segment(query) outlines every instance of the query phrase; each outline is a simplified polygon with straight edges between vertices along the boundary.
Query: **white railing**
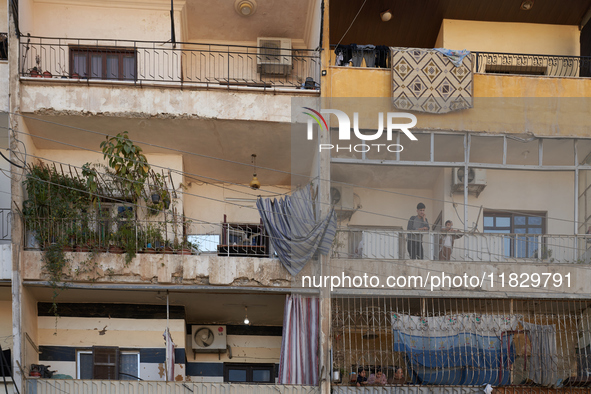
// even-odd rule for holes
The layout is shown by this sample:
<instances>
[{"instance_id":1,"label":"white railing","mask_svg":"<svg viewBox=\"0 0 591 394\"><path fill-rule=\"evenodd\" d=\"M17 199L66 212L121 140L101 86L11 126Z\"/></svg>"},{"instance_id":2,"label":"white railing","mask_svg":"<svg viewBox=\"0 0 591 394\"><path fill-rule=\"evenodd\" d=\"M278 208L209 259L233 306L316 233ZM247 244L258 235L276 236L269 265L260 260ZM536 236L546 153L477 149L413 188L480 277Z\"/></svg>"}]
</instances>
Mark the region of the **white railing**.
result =
<instances>
[{"instance_id":1,"label":"white railing","mask_svg":"<svg viewBox=\"0 0 591 394\"><path fill-rule=\"evenodd\" d=\"M416 258L430 260L472 261L495 262L528 261L554 263L591 263L591 235L518 234L514 233L503 234L462 232L451 233L426 231L418 232L399 230L373 230L339 229L333 245L332 256L338 258L388 259L395 260L411 259L410 248L414 246ZM449 258L442 252L447 235L453 237L453 247ZM416 242L413 246L409 245L409 240Z\"/></svg>"},{"instance_id":2,"label":"white railing","mask_svg":"<svg viewBox=\"0 0 591 394\"><path fill-rule=\"evenodd\" d=\"M416 386L418 385L402 386L397 386L382 387L378 386L355 387L347 386L332 386L332 394L477 394L481 394L484 390L479 387L457 386Z\"/></svg>"},{"instance_id":3,"label":"white railing","mask_svg":"<svg viewBox=\"0 0 591 394\"><path fill-rule=\"evenodd\" d=\"M27 384L27 394L146 394L155 393L178 394L316 394L320 392L318 387L309 386L248 384L214 383L175 382L153 381L97 380L72 380L50 379L28 379Z\"/></svg>"}]
</instances>

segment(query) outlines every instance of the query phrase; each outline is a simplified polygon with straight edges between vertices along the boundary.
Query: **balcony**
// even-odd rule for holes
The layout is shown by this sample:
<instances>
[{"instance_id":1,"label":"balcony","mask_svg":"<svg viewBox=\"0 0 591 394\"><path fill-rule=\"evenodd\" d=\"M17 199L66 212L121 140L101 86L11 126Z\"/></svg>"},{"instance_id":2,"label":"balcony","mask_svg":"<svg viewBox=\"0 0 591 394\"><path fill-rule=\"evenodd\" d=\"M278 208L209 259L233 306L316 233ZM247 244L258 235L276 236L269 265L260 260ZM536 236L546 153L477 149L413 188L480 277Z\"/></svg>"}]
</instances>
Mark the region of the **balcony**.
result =
<instances>
[{"instance_id":1,"label":"balcony","mask_svg":"<svg viewBox=\"0 0 591 394\"><path fill-rule=\"evenodd\" d=\"M332 299L332 340L335 369L340 371L341 379L334 391L340 393L401 392L405 393L442 392L470 393L488 383L506 393L535 392L557 387L589 389L590 325L587 300L524 300L510 299L490 300L470 298L414 298L384 296L367 298L345 297ZM386 383L372 385L371 375L381 372L385 377ZM362 370L368 379L363 388L353 387ZM401 370L398 377L393 376L397 369Z\"/></svg>"},{"instance_id":2,"label":"balcony","mask_svg":"<svg viewBox=\"0 0 591 394\"><path fill-rule=\"evenodd\" d=\"M241 285L253 280L260 286L283 286L290 287L291 277L277 259L270 258L269 239L262 225L227 223L214 224L196 223L185 223L183 230L169 221L151 221L109 217L84 219L82 214L79 220L29 219L24 221L25 232L24 251L22 257L25 267L25 280L47 280L51 282L66 281L87 282L160 283L218 285ZM50 256L51 261L66 262L53 269L46 261L46 256Z\"/></svg>"},{"instance_id":3,"label":"balcony","mask_svg":"<svg viewBox=\"0 0 591 394\"><path fill-rule=\"evenodd\" d=\"M98 82L138 85L151 84L189 87L239 89L249 88L263 91L285 89L319 90L320 55L315 50L283 48L192 43L176 43L163 42L33 37L22 37L20 44L20 51L23 61L20 72L21 77L35 77L87 83Z\"/></svg>"},{"instance_id":4,"label":"balcony","mask_svg":"<svg viewBox=\"0 0 591 394\"><path fill-rule=\"evenodd\" d=\"M403 260L410 259L407 244L408 239L414 237L422 238L421 245L424 260L460 261L469 262L511 262L585 264L591 264L591 235L566 235L507 233L503 234L462 232L454 233L454 241L451 256L442 256L441 251L444 239L448 234L441 232L416 232L401 230L397 231L379 230L362 230L340 229L337 233L337 238L333 246L332 256L336 258L353 259Z\"/></svg>"}]
</instances>

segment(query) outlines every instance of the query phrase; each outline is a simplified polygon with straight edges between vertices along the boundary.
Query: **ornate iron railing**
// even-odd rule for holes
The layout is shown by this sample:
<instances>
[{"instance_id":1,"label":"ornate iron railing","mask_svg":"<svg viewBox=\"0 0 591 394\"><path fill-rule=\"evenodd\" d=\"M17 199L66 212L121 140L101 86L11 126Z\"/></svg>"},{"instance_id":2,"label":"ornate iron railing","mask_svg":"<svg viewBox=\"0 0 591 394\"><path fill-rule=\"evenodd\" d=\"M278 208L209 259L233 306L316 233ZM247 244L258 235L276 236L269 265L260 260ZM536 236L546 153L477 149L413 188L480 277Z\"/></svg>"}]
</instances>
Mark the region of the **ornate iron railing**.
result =
<instances>
[{"instance_id":1,"label":"ornate iron railing","mask_svg":"<svg viewBox=\"0 0 591 394\"><path fill-rule=\"evenodd\" d=\"M475 59L473 63L475 66L474 72L481 73L509 74L554 76L567 77L591 77L591 57L575 56L560 56L528 54L501 53L489 52L472 52Z\"/></svg>"},{"instance_id":2,"label":"ornate iron railing","mask_svg":"<svg viewBox=\"0 0 591 394\"><path fill-rule=\"evenodd\" d=\"M188 84L197 84L206 86L219 85L226 87L240 86L264 88L274 88L283 87L319 90L320 70L320 57L317 51L305 49L296 49L198 43L173 43L168 42L32 37L22 37L20 41L20 76L25 77L36 77L139 82L143 81Z\"/></svg>"}]
</instances>

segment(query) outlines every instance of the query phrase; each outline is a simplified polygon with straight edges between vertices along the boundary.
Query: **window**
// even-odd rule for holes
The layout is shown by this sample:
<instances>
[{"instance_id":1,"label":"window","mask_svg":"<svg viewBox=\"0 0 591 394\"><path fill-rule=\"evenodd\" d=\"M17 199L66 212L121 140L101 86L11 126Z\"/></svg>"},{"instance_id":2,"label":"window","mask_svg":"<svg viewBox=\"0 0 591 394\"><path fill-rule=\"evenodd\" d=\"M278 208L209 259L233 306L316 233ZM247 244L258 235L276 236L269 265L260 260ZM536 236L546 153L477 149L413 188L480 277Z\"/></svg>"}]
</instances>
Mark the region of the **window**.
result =
<instances>
[{"instance_id":1,"label":"window","mask_svg":"<svg viewBox=\"0 0 591 394\"><path fill-rule=\"evenodd\" d=\"M275 383L275 369L273 364L238 364L224 363L224 382L262 383Z\"/></svg>"},{"instance_id":2,"label":"window","mask_svg":"<svg viewBox=\"0 0 591 394\"><path fill-rule=\"evenodd\" d=\"M200 253L213 253L217 252L219 243L220 245L220 236L216 234L199 234L195 235L190 235L187 237L188 241L196 245Z\"/></svg>"},{"instance_id":3,"label":"window","mask_svg":"<svg viewBox=\"0 0 591 394\"><path fill-rule=\"evenodd\" d=\"M135 380L139 379L139 352L135 351L122 351L117 347L101 347L97 346L92 348L92 350L82 350L77 352L77 379L96 379L119 380Z\"/></svg>"},{"instance_id":4,"label":"window","mask_svg":"<svg viewBox=\"0 0 591 394\"><path fill-rule=\"evenodd\" d=\"M134 50L118 48L81 48L75 47L70 49L70 76L78 76L83 78L121 80L136 80L136 54Z\"/></svg>"},{"instance_id":5,"label":"window","mask_svg":"<svg viewBox=\"0 0 591 394\"><path fill-rule=\"evenodd\" d=\"M483 216L484 224L483 228L485 233L512 234L504 238L504 253L506 257L529 258L542 257L538 255L540 235L545 234L545 212L513 212L485 211Z\"/></svg>"},{"instance_id":6,"label":"window","mask_svg":"<svg viewBox=\"0 0 591 394\"><path fill-rule=\"evenodd\" d=\"M0 33L0 60L7 60L8 58L8 38L7 33Z\"/></svg>"}]
</instances>

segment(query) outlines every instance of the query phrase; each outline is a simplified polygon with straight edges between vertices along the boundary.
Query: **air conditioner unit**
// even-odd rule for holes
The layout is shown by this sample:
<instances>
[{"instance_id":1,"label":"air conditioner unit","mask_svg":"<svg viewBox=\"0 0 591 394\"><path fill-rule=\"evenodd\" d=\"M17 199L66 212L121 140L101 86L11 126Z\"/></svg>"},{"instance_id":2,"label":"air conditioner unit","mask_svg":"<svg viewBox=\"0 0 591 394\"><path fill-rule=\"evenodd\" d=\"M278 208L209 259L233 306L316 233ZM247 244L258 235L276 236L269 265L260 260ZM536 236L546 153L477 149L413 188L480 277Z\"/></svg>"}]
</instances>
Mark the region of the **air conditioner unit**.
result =
<instances>
[{"instance_id":1,"label":"air conditioner unit","mask_svg":"<svg viewBox=\"0 0 591 394\"><path fill-rule=\"evenodd\" d=\"M213 352L226 351L227 346L226 337L226 326L216 325L192 325L192 349L196 352Z\"/></svg>"},{"instance_id":2,"label":"air conditioner unit","mask_svg":"<svg viewBox=\"0 0 591 394\"><path fill-rule=\"evenodd\" d=\"M476 195L477 198L482 191L483 191L487 184L486 179L486 169L481 169L469 168L468 173L468 193ZM463 167L458 168L454 168L452 171L452 192L457 193L463 193L464 183L464 173L465 171Z\"/></svg>"},{"instance_id":3,"label":"air conditioner unit","mask_svg":"<svg viewBox=\"0 0 591 394\"><path fill-rule=\"evenodd\" d=\"M287 75L291 72L292 66L292 62L291 39L283 38L263 38L259 37L257 40L258 53L257 54L257 73L269 75Z\"/></svg>"},{"instance_id":4,"label":"air conditioner unit","mask_svg":"<svg viewBox=\"0 0 591 394\"><path fill-rule=\"evenodd\" d=\"M334 205L336 211L354 211L355 209L353 187L345 185L336 185L331 187L330 192L331 204Z\"/></svg>"}]
</instances>

